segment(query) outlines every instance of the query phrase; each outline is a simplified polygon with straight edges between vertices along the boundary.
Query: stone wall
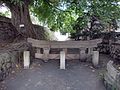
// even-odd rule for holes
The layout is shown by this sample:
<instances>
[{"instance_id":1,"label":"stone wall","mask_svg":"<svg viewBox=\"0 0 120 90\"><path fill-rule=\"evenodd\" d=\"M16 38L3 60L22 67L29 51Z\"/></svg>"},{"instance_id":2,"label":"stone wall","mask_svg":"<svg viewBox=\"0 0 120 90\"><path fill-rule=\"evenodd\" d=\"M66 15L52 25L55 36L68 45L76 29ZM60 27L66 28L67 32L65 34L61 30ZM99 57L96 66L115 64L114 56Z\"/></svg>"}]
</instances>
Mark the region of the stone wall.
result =
<instances>
[{"instance_id":1,"label":"stone wall","mask_svg":"<svg viewBox=\"0 0 120 90\"><path fill-rule=\"evenodd\" d=\"M101 43L99 44L98 45L98 49L100 53L109 54L110 54L110 45L109 44L105 44Z\"/></svg>"},{"instance_id":2,"label":"stone wall","mask_svg":"<svg viewBox=\"0 0 120 90\"><path fill-rule=\"evenodd\" d=\"M18 67L18 64L22 66L23 64L23 51L27 50L31 51L31 45L29 43L25 42L21 42L17 43L11 44L5 47L0 49L0 81L4 80L11 72L12 69L16 69L16 64Z\"/></svg>"},{"instance_id":3,"label":"stone wall","mask_svg":"<svg viewBox=\"0 0 120 90\"><path fill-rule=\"evenodd\" d=\"M5 53L0 53L0 81L4 80L11 72L12 70L15 66L15 64L18 59L18 54L15 52L7 52Z\"/></svg>"},{"instance_id":4,"label":"stone wall","mask_svg":"<svg viewBox=\"0 0 120 90\"><path fill-rule=\"evenodd\" d=\"M102 43L98 45L99 52L102 53L106 54L110 54L110 55L113 59L120 60L120 40L119 40L115 42L110 44L104 44Z\"/></svg>"},{"instance_id":5,"label":"stone wall","mask_svg":"<svg viewBox=\"0 0 120 90\"><path fill-rule=\"evenodd\" d=\"M113 43L110 47L110 56L114 58L115 59L120 61L120 40L116 41L118 42Z\"/></svg>"}]
</instances>

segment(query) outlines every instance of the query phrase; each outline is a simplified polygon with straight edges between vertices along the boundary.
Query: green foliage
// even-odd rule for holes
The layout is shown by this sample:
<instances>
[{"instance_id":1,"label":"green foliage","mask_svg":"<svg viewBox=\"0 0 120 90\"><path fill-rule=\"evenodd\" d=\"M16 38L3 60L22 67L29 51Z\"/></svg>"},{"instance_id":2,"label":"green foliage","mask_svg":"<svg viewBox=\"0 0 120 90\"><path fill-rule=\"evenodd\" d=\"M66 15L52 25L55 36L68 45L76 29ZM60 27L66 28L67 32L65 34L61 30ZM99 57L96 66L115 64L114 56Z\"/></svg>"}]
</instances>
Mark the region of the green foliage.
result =
<instances>
[{"instance_id":1,"label":"green foliage","mask_svg":"<svg viewBox=\"0 0 120 90\"><path fill-rule=\"evenodd\" d=\"M0 12L0 16L7 16L5 14Z\"/></svg>"},{"instance_id":2,"label":"green foliage","mask_svg":"<svg viewBox=\"0 0 120 90\"><path fill-rule=\"evenodd\" d=\"M117 3L120 2L120 0L28 0L28 2L32 2L30 4L30 10L33 14L34 16L38 18L40 22L42 22L47 25L53 31L60 30L62 32L68 32L72 33L83 29L87 27L88 22L90 22L91 18L91 17L95 15L95 16L99 17L99 20L107 29L110 24L114 27L115 27L114 29L118 28L117 27L116 23L119 18L120 20L120 4ZM4 1L11 2L13 4L17 4L19 3L20 5L23 4L23 0L1 0Z\"/></svg>"},{"instance_id":3,"label":"green foliage","mask_svg":"<svg viewBox=\"0 0 120 90\"><path fill-rule=\"evenodd\" d=\"M52 31L56 30L60 30L62 32L74 32L73 27L75 27L75 23L76 25L78 22L80 28L77 29L82 29L86 27L88 22L89 22L91 16L95 15L99 17L99 19L103 25L104 24L106 27L114 20L118 20L120 17L120 5L118 4L119 0L38 0L36 1L35 1L31 8L31 10L34 14L35 16L39 18L39 20L43 22L48 25L51 29ZM81 18L83 19L78 19Z\"/></svg>"},{"instance_id":4,"label":"green foliage","mask_svg":"<svg viewBox=\"0 0 120 90\"><path fill-rule=\"evenodd\" d=\"M4 17L10 16L9 11L7 11L3 13L1 12L0 11L0 16L6 16Z\"/></svg>"},{"instance_id":5,"label":"green foliage","mask_svg":"<svg viewBox=\"0 0 120 90\"><path fill-rule=\"evenodd\" d=\"M17 3L22 4L22 0L11 0L11 3L15 4L19 4Z\"/></svg>"},{"instance_id":6,"label":"green foliage","mask_svg":"<svg viewBox=\"0 0 120 90\"><path fill-rule=\"evenodd\" d=\"M23 4L23 0L1 0L0 3L6 3L9 4L7 3L12 4L16 5L17 4L22 5Z\"/></svg>"},{"instance_id":7,"label":"green foliage","mask_svg":"<svg viewBox=\"0 0 120 90\"><path fill-rule=\"evenodd\" d=\"M34 14L41 22L43 22L48 25L48 26L52 31L59 30L60 30L62 33L64 29L65 31L66 32L70 32L72 30L72 26L70 25L74 22L72 21L75 21L74 16L71 15L70 12L67 12L59 8L61 7L60 5L62 4L58 4L61 2L57 2L53 3L41 0L38 1L40 1L40 5L39 2L35 2L35 3L36 4L32 5L31 10Z\"/></svg>"}]
</instances>

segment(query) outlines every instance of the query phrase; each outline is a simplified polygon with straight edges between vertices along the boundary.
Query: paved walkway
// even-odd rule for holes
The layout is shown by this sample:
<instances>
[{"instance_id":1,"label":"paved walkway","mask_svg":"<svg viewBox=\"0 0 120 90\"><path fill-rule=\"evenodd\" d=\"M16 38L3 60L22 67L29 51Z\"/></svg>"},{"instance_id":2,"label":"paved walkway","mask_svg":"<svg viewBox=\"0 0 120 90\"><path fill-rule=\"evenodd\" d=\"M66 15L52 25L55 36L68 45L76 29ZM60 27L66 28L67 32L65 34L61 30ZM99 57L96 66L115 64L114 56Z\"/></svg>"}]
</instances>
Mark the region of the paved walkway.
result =
<instances>
[{"instance_id":1,"label":"paved walkway","mask_svg":"<svg viewBox=\"0 0 120 90\"><path fill-rule=\"evenodd\" d=\"M57 60L52 60L47 63L43 63L42 61L36 61L36 64L35 62L33 66L32 64L32 68L28 70L22 70L22 71L17 73L10 76L3 82L6 89L4 90L105 90L104 86L101 81L99 76L96 71L96 69L94 72L94 69L86 64L79 62L78 60L74 61L68 61L67 64L67 69L65 70L60 70L59 67L59 61Z\"/></svg>"}]
</instances>

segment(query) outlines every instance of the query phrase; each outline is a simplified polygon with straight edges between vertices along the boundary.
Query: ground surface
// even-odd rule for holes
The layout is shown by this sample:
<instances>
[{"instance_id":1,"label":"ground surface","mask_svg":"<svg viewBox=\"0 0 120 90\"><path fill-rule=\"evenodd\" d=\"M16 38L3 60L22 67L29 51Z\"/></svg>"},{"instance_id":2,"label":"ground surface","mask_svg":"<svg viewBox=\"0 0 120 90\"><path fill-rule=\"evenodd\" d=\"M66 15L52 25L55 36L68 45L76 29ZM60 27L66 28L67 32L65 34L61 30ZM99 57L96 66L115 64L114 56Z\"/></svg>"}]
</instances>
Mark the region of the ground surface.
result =
<instances>
[{"instance_id":1,"label":"ground surface","mask_svg":"<svg viewBox=\"0 0 120 90\"><path fill-rule=\"evenodd\" d=\"M31 69L27 70L22 70L9 76L6 80L2 82L1 86L5 88L0 90L105 90L104 86L102 82L102 80L100 80L100 76L98 73L99 70L95 70L91 65L91 64L86 63L82 63L77 60L71 61L67 61L66 70L60 70L59 67L59 60L52 60L47 63L42 62L37 60L31 67ZM109 57L103 56L105 57L100 57L101 60L104 60Z\"/></svg>"}]
</instances>

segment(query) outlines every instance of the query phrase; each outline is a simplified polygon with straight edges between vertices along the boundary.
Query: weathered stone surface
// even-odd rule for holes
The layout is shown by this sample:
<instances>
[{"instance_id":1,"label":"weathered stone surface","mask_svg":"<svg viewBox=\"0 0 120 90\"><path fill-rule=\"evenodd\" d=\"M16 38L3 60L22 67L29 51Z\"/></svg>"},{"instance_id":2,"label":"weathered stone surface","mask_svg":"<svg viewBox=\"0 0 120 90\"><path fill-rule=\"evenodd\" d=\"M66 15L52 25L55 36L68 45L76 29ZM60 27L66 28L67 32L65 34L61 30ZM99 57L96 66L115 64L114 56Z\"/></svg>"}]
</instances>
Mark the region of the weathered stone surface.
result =
<instances>
[{"instance_id":1,"label":"weathered stone surface","mask_svg":"<svg viewBox=\"0 0 120 90\"><path fill-rule=\"evenodd\" d=\"M65 51L61 51L60 54L60 69L65 69Z\"/></svg>"},{"instance_id":2,"label":"weathered stone surface","mask_svg":"<svg viewBox=\"0 0 120 90\"><path fill-rule=\"evenodd\" d=\"M111 61L110 60L107 64L107 71L105 75L104 76L104 81L105 79L104 83L107 89L108 90L120 90L120 72L114 68L112 64L114 63Z\"/></svg>"},{"instance_id":3,"label":"weathered stone surface","mask_svg":"<svg viewBox=\"0 0 120 90\"><path fill-rule=\"evenodd\" d=\"M5 47L0 49L0 80L4 80L6 76L8 76L12 69L15 68L16 68L16 64L18 64L18 63L22 65L23 65L23 56L22 52L26 50L32 51L31 50L31 45L29 43L25 42L18 42L20 43L15 43L9 44L9 45Z\"/></svg>"},{"instance_id":4,"label":"weathered stone surface","mask_svg":"<svg viewBox=\"0 0 120 90\"><path fill-rule=\"evenodd\" d=\"M24 58L24 69L29 69L30 61L30 52L28 51L24 51L23 56L24 54L23 60Z\"/></svg>"},{"instance_id":5,"label":"weathered stone surface","mask_svg":"<svg viewBox=\"0 0 120 90\"><path fill-rule=\"evenodd\" d=\"M97 51L93 51L92 60L93 65L96 67L98 65L99 61L99 52Z\"/></svg>"},{"instance_id":6,"label":"weathered stone surface","mask_svg":"<svg viewBox=\"0 0 120 90\"><path fill-rule=\"evenodd\" d=\"M114 58L115 59L120 60L120 45L118 44L115 44L111 45L110 49L111 48L110 52L110 56Z\"/></svg>"},{"instance_id":7,"label":"weathered stone surface","mask_svg":"<svg viewBox=\"0 0 120 90\"><path fill-rule=\"evenodd\" d=\"M86 61L87 58L86 57L85 49L86 50L85 48L80 48L80 60L82 61Z\"/></svg>"},{"instance_id":8,"label":"weathered stone surface","mask_svg":"<svg viewBox=\"0 0 120 90\"><path fill-rule=\"evenodd\" d=\"M11 53L9 52L7 53L0 53L0 81L3 80L4 80L4 79L8 74L9 76L10 71L12 68L13 67L12 64L13 63L17 60L17 56L16 58L17 54L16 52L16 56L14 53L14 56L11 56L12 52ZM13 59L13 57L14 57L14 58Z\"/></svg>"},{"instance_id":9,"label":"weathered stone surface","mask_svg":"<svg viewBox=\"0 0 120 90\"><path fill-rule=\"evenodd\" d=\"M104 43L98 44L98 49L100 53L110 54L111 57L120 61L120 40L119 40L115 42L110 44L102 44Z\"/></svg>"},{"instance_id":10,"label":"weathered stone surface","mask_svg":"<svg viewBox=\"0 0 120 90\"><path fill-rule=\"evenodd\" d=\"M110 52L110 45L109 44L105 44L101 43L102 44L98 44L98 49L100 53L102 53L109 54Z\"/></svg>"}]
</instances>

